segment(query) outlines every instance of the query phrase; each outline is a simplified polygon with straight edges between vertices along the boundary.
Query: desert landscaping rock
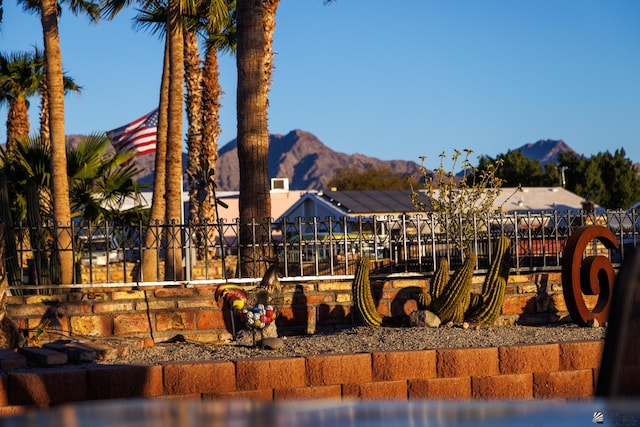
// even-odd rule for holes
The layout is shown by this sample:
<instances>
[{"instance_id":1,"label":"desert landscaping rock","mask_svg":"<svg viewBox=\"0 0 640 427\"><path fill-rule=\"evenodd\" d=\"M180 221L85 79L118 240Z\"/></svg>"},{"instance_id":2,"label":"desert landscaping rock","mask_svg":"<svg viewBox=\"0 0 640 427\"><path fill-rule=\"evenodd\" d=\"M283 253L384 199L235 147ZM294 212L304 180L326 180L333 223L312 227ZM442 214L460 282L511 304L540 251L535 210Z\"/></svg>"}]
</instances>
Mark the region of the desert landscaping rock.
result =
<instances>
[{"instance_id":1,"label":"desert landscaping rock","mask_svg":"<svg viewBox=\"0 0 640 427\"><path fill-rule=\"evenodd\" d=\"M409 319L409 324L413 327L432 327L436 328L440 326L441 322L440 318L435 314L430 311L426 310L416 310L410 314Z\"/></svg>"},{"instance_id":2,"label":"desert landscaping rock","mask_svg":"<svg viewBox=\"0 0 640 427\"><path fill-rule=\"evenodd\" d=\"M302 336L289 336L281 338L283 346L269 350L255 346L235 343L223 344L208 344L191 341L157 344L153 347L135 351L111 361L99 361L99 363L157 364L172 361L229 361L241 359L261 357L300 357L329 354L340 354L385 351L403 351L445 348L496 347L524 344L540 344L575 341L600 340L605 338L607 328L581 327L571 323L551 326L496 326L475 328L449 327L430 328L422 327L355 327L334 332Z\"/></svg>"},{"instance_id":3,"label":"desert landscaping rock","mask_svg":"<svg viewBox=\"0 0 640 427\"><path fill-rule=\"evenodd\" d=\"M260 341L259 345L264 349L269 350L274 350L281 349L285 344L284 340L281 338L275 337L271 337L273 338L266 338Z\"/></svg>"}]
</instances>

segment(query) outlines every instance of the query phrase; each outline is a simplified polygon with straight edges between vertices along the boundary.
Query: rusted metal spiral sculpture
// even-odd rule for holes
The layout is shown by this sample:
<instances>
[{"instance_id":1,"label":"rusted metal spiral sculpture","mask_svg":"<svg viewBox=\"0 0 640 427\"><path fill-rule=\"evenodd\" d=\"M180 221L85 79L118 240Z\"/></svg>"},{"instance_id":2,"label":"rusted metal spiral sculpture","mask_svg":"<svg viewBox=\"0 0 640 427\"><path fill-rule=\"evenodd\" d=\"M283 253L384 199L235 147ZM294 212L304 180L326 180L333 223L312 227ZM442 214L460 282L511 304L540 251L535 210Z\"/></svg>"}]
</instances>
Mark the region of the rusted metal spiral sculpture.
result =
<instances>
[{"instance_id":1,"label":"rusted metal spiral sculpture","mask_svg":"<svg viewBox=\"0 0 640 427\"><path fill-rule=\"evenodd\" d=\"M568 239L563 253L562 280L563 293L568 312L576 323L585 326L594 318L601 324L608 320L611 297L615 279L615 271L609 258L601 255L591 255L584 257L585 249L596 239L608 249L619 249L619 245L612 231L602 226L594 225L579 227ZM592 311L586 306L583 295L598 295L598 299Z\"/></svg>"}]
</instances>

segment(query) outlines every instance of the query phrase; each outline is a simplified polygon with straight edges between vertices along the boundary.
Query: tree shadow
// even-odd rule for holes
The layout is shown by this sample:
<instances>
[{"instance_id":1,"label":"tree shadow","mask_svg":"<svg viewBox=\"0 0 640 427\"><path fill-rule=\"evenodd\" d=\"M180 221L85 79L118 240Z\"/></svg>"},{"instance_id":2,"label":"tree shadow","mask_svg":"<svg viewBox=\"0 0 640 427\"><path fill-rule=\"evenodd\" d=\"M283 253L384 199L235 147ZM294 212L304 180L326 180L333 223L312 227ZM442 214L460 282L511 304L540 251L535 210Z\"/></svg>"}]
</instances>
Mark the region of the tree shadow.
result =
<instances>
[{"instance_id":1,"label":"tree shadow","mask_svg":"<svg viewBox=\"0 0 640 427\"><path fill-rule=\"evenodd\" d=\"M313 326L315 329L315 325L309 325L309 309L303 285L296 285L292 298L290 310L281 310L281 312L276 319L276 325L279 330L279 335L282 328L282 334L288 334L297 332L305 334L309 333L309 327Z\"/></svg>"},{"instance_id":2,"label":"tree shadow","mask_svg":"<svg viewBox=\"0 0 640 427\"><path fill-rule=\"evenodd\" d=\"M537 289L536 295L525 301L521 308L521 313L517 319L517 324L528 326L548 326L556 324L565 323L571 319L561 317L552 295L549 292L550 283L548 273L543 273L536 276L535 282Z\"/></svg>"}]
</instances>

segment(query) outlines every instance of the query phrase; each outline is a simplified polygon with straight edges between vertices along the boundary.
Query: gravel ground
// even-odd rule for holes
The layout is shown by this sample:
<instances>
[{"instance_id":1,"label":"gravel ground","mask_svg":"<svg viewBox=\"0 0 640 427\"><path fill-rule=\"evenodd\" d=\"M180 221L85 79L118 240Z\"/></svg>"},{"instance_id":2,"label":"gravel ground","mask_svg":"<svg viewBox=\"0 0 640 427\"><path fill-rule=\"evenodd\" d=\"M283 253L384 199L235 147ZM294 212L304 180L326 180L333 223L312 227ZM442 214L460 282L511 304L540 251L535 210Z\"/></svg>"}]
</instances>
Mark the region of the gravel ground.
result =
<instances>
[{"instance_id":1,"label":"gravel ground","mask_svg":"<svg viewBox=\"0 0 640 427\"><path fill-rule=\"evenodd\" d=\"M186 341L182 342L160 343L151 348L133 352L127 357L105 363L156 364L169 361L223 361L259 357L299 357L311 355L401 350L419 350L445 348L490 347L523 344L538 344L573 341L604 339L606 331L604 327L586 328L571 324L549 326L502 326L484 327L480 329L444 326L437 328L388 328L356 327L336 332L306 336L291 336L283 338L284 344L282 348L270 350L254 347L250 344L227 344L223 345L205 344Z\"/></svg>"}]
</instances>

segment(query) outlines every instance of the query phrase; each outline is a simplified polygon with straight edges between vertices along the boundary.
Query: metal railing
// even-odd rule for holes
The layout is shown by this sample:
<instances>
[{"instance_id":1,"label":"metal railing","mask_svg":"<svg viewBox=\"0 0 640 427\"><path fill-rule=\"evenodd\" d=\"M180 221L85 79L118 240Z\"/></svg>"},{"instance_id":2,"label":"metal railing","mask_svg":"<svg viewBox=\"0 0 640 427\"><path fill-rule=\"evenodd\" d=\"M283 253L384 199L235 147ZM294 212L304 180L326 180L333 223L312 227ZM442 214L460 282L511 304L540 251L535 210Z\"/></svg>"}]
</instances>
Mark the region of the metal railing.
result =
<instances>
[{"instance_id":1,"label":"metal railing","mask_svg":"<svg viewBox=\"0 0 640 427\"><path fill-rule=\"evenodd\" d=\"M72 236L72 246L65 249L72 251L76 268L74 283L142 283L139 272L141 255L148 252L144 244L146 232L151 232L161 242L158 250L153 252L158 266L157 276L150 281L156 282L171 281L162 275L163 262L170 262L167 253L172 249L166 236L180 236L183 270L182 281L199 283L232 280L254 280L260 276L258 266L263 260L260 254L268 253L278 258L282 274L286 277L326 278L353 275L357 257L368 256L374 261L374 274L419 274L427 276L433 273L440 257L446 257L452 269L463 263L465 246L478 255L477 272L487 270L491 262L493 242L502 235L511 238L511 271L518 274L542 271L560 271L565 242L576 228L588 224L598 224L610 229L620 244L620 251L607 251L613 263L619 263L630 249L640 243L640 211L609 211L598 213L579 211L551 212L517 212L473 218L473 236L455 236L445 231L446 221L462 221L464 218L443 218L434 214L328 218L296 218L275 222L271 220L248 224L252 236L268 236L262 240L252 237L248 243L240 244L238 221L207 224L109 224L98 226L92 224L74 225L66 229ZM45 248L31 248L29 234L36 231L19 224L14 230L17 242L16 255L19 266L24 269L24 282L28 285L39 287L39 274L34 268L34 260L39 254L51 257L54 244L49 237ZM251 265L255 274L242 274L242 269L236 268L239 262ZM48 236L55 236L51 225L37 229Z\"/></svg>"}]
</instances>

